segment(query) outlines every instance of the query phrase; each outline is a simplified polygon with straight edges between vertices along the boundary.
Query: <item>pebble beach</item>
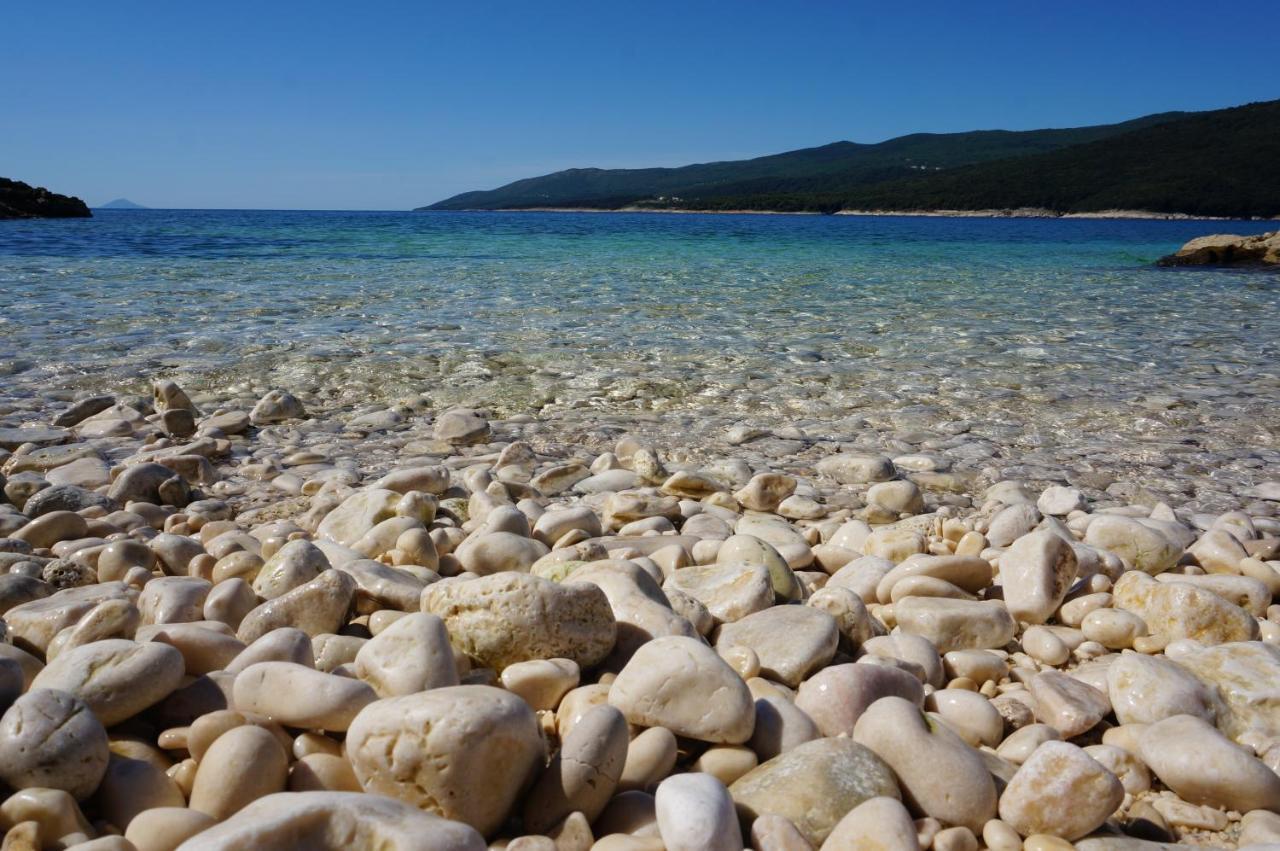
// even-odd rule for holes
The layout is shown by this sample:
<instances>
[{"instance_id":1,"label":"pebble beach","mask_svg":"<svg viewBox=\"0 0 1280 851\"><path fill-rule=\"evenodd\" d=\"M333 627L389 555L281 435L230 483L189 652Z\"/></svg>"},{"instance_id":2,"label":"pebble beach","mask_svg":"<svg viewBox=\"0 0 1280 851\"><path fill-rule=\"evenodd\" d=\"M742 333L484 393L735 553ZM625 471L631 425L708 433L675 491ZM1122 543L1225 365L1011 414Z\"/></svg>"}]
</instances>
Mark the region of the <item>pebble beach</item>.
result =
<instances>
[{"instance_id":1,"label":"pebble beach","mask_svg":"<svg viewBox=\"0 0 1280 851\"><path fill-rule=\"evenodd\" d=\"M872 265L858 312L820 316L822 296L788 289L813 315L734 311L743 327L704 326L711 341L684 337L723 290L695 290L674 317L646 302L624 331L628 299L615 295L593 321L525 320L520 348L488 324L505 295L479 294L475 328L435 313L414 358L409 294L340 321L309 304L291 330L209 305L178 320L128 308L107 271L95 282L70 247L57 260L20 250L6 280L19 289L61 269L76 285L13 307L0 406L0 848L155 851L231 849L605 851L1058 851L1145 851L1280 845L1280 453L1275 440L1274 277L1143 270L1115 305L1094 302L1123 275L1083 263L1078 292L1057 295L1104 329L1061 322L1032 335L1031 294L1001 317L972 307L984 285L929 261L950 283L912 305L879 294ZM53 332L20 316L38 308L74 321L77 296L102 308L46 359ZM1191 283L1226 293L1185 316L1175 299ZM829 336L842 315L886 335ZM766 303L776 296L773 267L758 269ZM342 348L357 335L388 335L375 346ZM714 268L688 262L684 274L716 278ZM603 272L589 255L579 286ZM92 346L109 330L124 348ZM1148 313L1123 314L1140 292ZM1104 227L1077 222L999 227ZM1232 318L1205 334L1206 315ZM1104 226L1187 228L1179 222Z\"/></svg>"}]
</instances>

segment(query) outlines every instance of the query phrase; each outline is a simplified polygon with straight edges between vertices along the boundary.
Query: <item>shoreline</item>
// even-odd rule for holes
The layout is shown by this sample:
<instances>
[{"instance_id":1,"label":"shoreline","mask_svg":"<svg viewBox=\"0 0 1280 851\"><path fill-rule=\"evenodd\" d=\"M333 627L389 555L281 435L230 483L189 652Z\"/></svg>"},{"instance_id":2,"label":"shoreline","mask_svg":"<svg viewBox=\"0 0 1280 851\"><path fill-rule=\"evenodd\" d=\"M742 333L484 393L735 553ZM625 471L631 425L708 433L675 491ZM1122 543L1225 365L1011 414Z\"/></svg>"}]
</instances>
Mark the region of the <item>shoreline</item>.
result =
<instances>
[{"instance_id":1,"label":"shoreline","mask_svg":"<svg viewBox=\"0 0 1280 851\"><path fill-rule=\"evenodd\" d=\"M833 212L738 209L730 210L653 208L629 206L615 209L605 209L585 207L536 207L446 210L416 209L410 212L484 213L559 213L711 215L812 216L960 218L1028 218L1051 219L1188 221L1274 221L1278 219L1219 216L1201 216L1183 213L1164 213L1141 210L1108 210L1092 212L1062 213L1043 208L963 210L946 209L924 210L841 210Z\"/></svg>"}]
</instances>

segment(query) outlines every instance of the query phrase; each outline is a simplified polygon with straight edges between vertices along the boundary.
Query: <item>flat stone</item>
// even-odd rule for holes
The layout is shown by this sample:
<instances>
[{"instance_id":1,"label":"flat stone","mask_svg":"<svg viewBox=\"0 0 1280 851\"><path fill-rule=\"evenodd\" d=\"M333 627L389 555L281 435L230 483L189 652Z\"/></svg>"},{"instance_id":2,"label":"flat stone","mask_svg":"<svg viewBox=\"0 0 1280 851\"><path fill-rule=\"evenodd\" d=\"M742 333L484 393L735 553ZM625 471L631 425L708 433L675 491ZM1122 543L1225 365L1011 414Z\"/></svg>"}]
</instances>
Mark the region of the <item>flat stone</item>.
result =
<instances>
[{"instance_id":1,"label":"flat stone","mask_svg":"<svg viewBox=\"0 0 1280 851\"><path fill-rule=\"evenodd\" d=\"M63 443L70 439L72 433L62 428L34 426L36 427L0 427L0 449L12 451L25 444L34 444L39 447Z\"/></svg>"},{"instance_id":2,"label":"flat stone","mask_svg":"<svg viewBox=\"0 0 1280 851\"><path fill-rule=\"evenodd\" d=\"M787 818L815 849L824 842L844 815L865 801L879 797L899 798L898 785L892 770L870 749L847 738L824 738L804 743L763 763L735 781L728 790L747 819L773 813Z\"/></svg>"},{"instance_id":3,"label":"flat stone","mask_svg":"<svg viewBox=\"0 0 1280 851\"><path fill-rule=\"evenodd\" d=\"M763 610L721 627L716 642L716 649L723 657L731 648L745 646L754 651L759 659L763 675L796 688L812 672L826 665L835 654L839 637L835 619L826 612L808 606L784 605Z\"/></svg>"}]
</instances>

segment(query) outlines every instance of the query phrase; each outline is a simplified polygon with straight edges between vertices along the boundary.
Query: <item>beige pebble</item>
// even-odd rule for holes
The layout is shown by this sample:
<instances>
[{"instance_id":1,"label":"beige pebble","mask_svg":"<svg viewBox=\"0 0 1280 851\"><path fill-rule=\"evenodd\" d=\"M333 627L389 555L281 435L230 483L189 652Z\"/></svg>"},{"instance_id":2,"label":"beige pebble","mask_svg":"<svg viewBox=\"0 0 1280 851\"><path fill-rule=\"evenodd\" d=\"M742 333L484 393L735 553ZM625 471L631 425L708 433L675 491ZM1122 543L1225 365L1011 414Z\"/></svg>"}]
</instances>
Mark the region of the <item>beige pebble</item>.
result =
<instances>
[{"instance_id":1,"label":"beige pebble","mask_svg":"<svg viewBox=\"0 0 1280 851\"><path fill-rule=\"evenodd\" d=\"M324 673L295 663L270 661L253 664L236 676L234 687L235 706L238 711L266 716L288 726L345 732L358 712L378 698L372 688L359 680Z\"/></svg>"},{"instance_id":2,"label":"beige pebble","mask_svg":"<svg viewBox=\"0 0 1280 851\"><path fill-rule=\"evenodd\" d=\"M371 685L380 697L398 696L424 690L458 684L457 669L444 622L436 616L423 613L411 613L402 617L362 646L354 658L356 675Z\"/></svg>"},{"instance_id":3,"label":"beige pebble","mask_svg":"<svg viewBox=\"0 0 1280 851\"><path fill-rule=\"evenodd\" d=\"M617 787L628 753L629 738L626 720L613 706L603 705L592 709L562 742L560 751L542 773L525 798L523 813L525 829L542 834L573 812L582 812L591 822L599 815Z\"/></svg>"},{"instance_id":4,"label":"beige pebble","mask_svg":"<svg viewBox=\"0 0 1280 851\"><path fill-rule=\"evenodd\" d=\"M672 732L664 727L656 726L644 730L630 742L618 786L620 791L637 790L648 790L667 776L676 763L678 746L676 738Z\"/></svg>"},{"instance_id":5,"label":"beige pebble","mask_svg":"<svg viewBox=\"0 0 1280 851\"><path fill-rule=\"evenodd\" d=\"M43 787L62 790L81 800L88 797L98 786L106 771L109 752L106 732L102 724L82 700L63 692L37 688L18 698L0 719L0 778L11 788Z\"/></svg>"},{"instance_id":6,"label":"beige pebble","mask_svg":"<svg viewBox=\"0 0 1280 851\"><path fill-rule=\"evenodd\" d=\"M105 726L112 726L130 718L169 695L180 683L185 667L181 653L171 646L159 643L141 643L120 639L109 639L77 647L62 654L38 674L32 683L32 688L50 688L74 695L84 701Z\"/></svg>"},{"instance_id":7,"label":"beige pebble","mask_svg":"<svg viewBox=\"0 0 1280 851\"><path fill-rule=\"evenodd\" d=\"M692 765L691 770L710 774L727 786L758 765L758 759L754 751L747 747L734 745L716 745L706 750Z\"/></svg>"},{"instance_id":8,"label":"beige pebble","mask_svg":"<svg viewBox=\"0 0 1280 851\"><path fill-rule=\"evenodd\" d=\"M915 825L904 805L894 797L874 797L859 804L842 817L826 840L821 844L821 851L919 851L920 846Z\"/></svg>"},{"instance_id":9,"label":"beige pebble","mask_svg":"<svg viewBox=\"0 0 1280 851\"><path fill-rule=\"evenodd\" d=\"M362 792L361 787L348 761L342 756L326 753L311 753L300 758L290 766L288 778L288 790L292 792L324 791Z\"/></svg>"},{"instance_id":10,"label":"beige pebble","mask_svg":"<svg viewBox=\"0 0 1280 851\"><path fill-rule=\"evenodd\" d=\"M733 799L723 784L708 774L688 773L673 775L659 784L655 797L655 809L660 834L667 851L742 851L743 842Z\"/></svg>"},{"instance_id":11,"label":"beige pebble","mask_svg":"<svg viewBox=\"0 0 1280 851\"><path fill-rule=\"evenodd\" d=\"M190 809L206 813L221 821L261 797L285 790L287 781L288 757L273 735L261 727L245 725L229 730L214 741L199 764L190 797Z\"/></svg>"},{"instance_id":12,"label":"beige pebble","mask_svg":"<svg viewBox=\"0 0 1280 851\"><path fill-rule=\"evenodd\" d=\"M148 809L135 816L124 833L125 838L132 842L138 851L173 851L187 839L215 825L218 821L205 813L179 806Z\"/></svg>"},{"instance_id":13,"label":"beige pebble","mask_svg":"<svg viewBox=\"0 0 1280 851\"><path fill-rule=\"evenodd\" d=\"M96 797L99 814L118 829L125 830L142 811L161 807L181 807L186 805L185 796L175 781L168 776L164 770L148 761L112 755Z\"/></svg>"},{"instance_id":14,"label":"beige pebble","mask_svg":"<svg viewBox=\"0 0 1280 851\"><path fill-rule=\"evenodd\" d=\"M515 663L504 668L500 677L503 688L522 697L534 710L553 710L557 708L564 695L578 686L580 679L580 667L572 659L533 660Z\"/></svg>"},{"instance_id":15,"label":"beige pebble","mask_svg":"<svg viewBox=\"0 0 1280 851\"><path fill-rule=\"evenodd\" d=\"M492 834L505 819L531 775L544 764L544 745L535 713L522 699L500 689L479 685L461 685L376 701L363 709L349 727L346 743L348 756L365 791L390 796L472 826L484 834Z\"/></svg>"}]
</instances>

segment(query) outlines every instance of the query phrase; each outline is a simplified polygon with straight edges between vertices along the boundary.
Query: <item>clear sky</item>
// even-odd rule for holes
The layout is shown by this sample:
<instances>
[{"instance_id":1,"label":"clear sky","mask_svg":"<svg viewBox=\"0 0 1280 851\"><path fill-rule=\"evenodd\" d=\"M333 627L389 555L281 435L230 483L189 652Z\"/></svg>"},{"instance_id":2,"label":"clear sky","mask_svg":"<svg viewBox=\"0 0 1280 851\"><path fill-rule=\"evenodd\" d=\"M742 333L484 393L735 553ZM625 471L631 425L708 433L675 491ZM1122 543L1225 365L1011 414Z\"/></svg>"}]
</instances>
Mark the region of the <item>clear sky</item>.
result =
<instances>
[{"instance_id":1,"label":"clear sky","mask_svg":"<svg viewBox=\"0 0 1280 851\"><path fill-rule=\"evenodd\" d=\"M252 2L46 2L14 0L0 17L0 174L81 196L93 206L122 195L150 207L401 209L571 166L632 167L748 157L845 139L869 143L910 132L1082 125L1115 121L1164 110L1214 108L1280 97L1280 0L1205 3L1201 0L1017 0L1013 2L699 2L560 2L256 0Z\"/></svg>"}]
</instances>

